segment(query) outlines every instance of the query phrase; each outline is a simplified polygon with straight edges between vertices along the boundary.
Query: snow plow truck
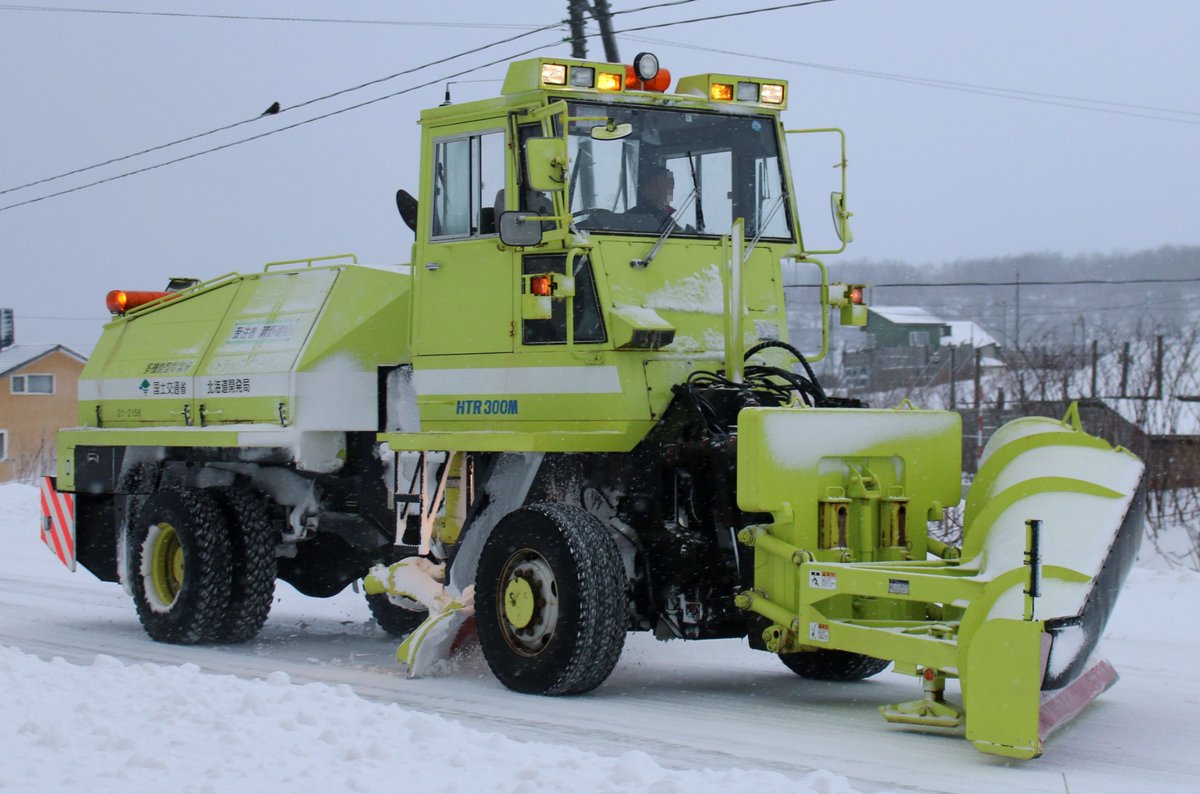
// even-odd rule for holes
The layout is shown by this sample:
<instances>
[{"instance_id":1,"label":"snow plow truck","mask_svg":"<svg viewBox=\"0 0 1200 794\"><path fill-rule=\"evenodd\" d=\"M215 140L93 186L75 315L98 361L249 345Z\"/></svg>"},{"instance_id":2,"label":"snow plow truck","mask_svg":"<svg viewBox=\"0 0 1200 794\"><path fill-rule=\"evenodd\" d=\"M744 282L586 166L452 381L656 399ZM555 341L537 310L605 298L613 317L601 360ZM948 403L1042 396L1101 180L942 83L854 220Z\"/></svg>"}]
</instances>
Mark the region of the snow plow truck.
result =
<instances>
[{"instance_id":1,"label":"snow plow truck","mask_svg":"<svg viewBox=\"0 0 1200 794\"><path fill-rule=\"evenodd\" d=\"M866 322L861 286L831 283L819 255L839 253L850 239L841 130L792 130L782 124L790 86L782 80L714 73L672 79L647 52L630 65L545 57L511 63L499 97L423 110L419 191L396 193L399 213L415 234L410 265L366 267L351 255L271 263L258 272L172 281L164 292L110 292L108 322L79 383L78 425L58 434L55 475L44 480L42 538L64 563L125 586L151 639L177 644L245 642L264 625L278 578L311 597L328 597L361 580L378 625L404 639L398 656L417 672L465 631L474 631L494 676L514 691L547 695L584 693L602 684L617 663L628 631L687 640L743 637L804 678L851 681L892 668L923 682L915 701L881 706L884 719L921 728L959 728L982 751L1018 758L1039 756L1048 733L1079 712L1117 678L1095 648L1141 540L1141 461L1082 430L1074 410L1061 421L1026 417L1002 427L987 444L966 500L962 546L937 541L927 527L962 500L961 420L955 412L875 407L826 392L810 364L828 353L831 315L852 326ZM788 142L815 134L834 142L833 244L816 251L801 236ZM804 353L790 341L783 274L812 273L821 349ZM962 704L946 699L946 680L958 678Z\"/></svg>"}]
</instances>

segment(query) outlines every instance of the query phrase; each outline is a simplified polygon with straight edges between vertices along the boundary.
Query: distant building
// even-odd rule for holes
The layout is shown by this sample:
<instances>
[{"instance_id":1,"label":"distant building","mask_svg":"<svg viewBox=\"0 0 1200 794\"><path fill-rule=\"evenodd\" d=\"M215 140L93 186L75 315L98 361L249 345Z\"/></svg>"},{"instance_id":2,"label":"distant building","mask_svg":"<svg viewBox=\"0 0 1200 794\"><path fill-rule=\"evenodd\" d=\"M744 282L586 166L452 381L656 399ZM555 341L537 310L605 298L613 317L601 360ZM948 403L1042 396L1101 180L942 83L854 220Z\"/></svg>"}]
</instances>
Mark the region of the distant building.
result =
<instances>
[{"instance_id":1,"label":"distant building","mask_svg":"<svg viewBox=\"0 0 1200 794\"><path fill-rule=\"evenodd\" d=\"M910 306L896 306L890 307L874 306L868 308L868 320L866 331L870 340L868 347L922 349L930 353L937 350L941 345L942 338L951 335L951 325L921 308Z\"/></svg>"},{"instance_id":2,"label":"distant building","mask_svg":"<svg viewBox=\"0 0 1200 794\"><path fill-rule=\"evenodd\" d=\"M842 362L846 385L852 389L871 391L900 388L949 381L951 366L956 379L971 378L973 374L975 350L980 352L980 369L1003 367L997 341L977 323L967 320L944 320L919 307L909 306L868 306L868 321L865 330L865 345L859 350L847 351Z\"/></svg>"},{"instance_id":3,"label":"distant building","mask_svg":"<svg viewBox=\"0 0 1200 794\"><path fill-rule=\"evenodd\" d=\"M0 351L0 482L29 479L52 472L55 446L55 434L60 428L76 425L77 383L86 359L63 345L14 345Z\"/></svg>"}]
</instances>

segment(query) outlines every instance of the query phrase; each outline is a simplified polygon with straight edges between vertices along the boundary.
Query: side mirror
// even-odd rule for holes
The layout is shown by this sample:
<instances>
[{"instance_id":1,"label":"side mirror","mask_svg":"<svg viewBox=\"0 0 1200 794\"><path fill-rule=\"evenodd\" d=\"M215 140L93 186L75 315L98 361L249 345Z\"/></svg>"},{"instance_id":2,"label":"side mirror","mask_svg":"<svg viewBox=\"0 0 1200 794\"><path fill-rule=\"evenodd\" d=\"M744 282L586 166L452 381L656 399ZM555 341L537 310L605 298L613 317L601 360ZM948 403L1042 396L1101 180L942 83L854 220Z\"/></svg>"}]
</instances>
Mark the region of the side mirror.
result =
<instances>
[{"instance_id":1,"label":"side mirror","mask_svg":"<svg viewBox=\"0 0 1200 794\"><path fill-rule=\"evenodd\" d=\"M499 227L499 234L503 245L517 247L536 246L542 242L542 235L541 216L534 212L522 211L507 211L500 214Z\"/></svg>"},{"instance_id":2,"label":"side mirror","mask_svg":"<svg viewBox=\"0 0 1200 794\"><path fill-rule=\"evenodd\" d=\"M561 138L530 138L525 145L525 155L527 170L527 186L534 191L554 191L563 189L566 182L567 156L566 141Z\"/></svg>"},{"instance_id":3,"label":"side mirror","mask_svg":"<svg viewBox=\"0 0 1200 794\"><path fill-rule=\"evenodd\" d=\"M595 140L605 141L622 139L631 135L633 131L633 127L631 123L623 123L617 124L612 119L608 119L606 125L592 127L590 133L590 137Z\"/></svg>"},{"instance_id":4,"label":"side mirror","mask_svg":"<svg viewBox=\"0 0 1200 794\"><path fill-rule=\"evenodd\" d=\"M849 223L852 214L845 209L845 198L843 192L831 192L831 210L836 233L841 242L848 243L853 241L853 235Z\"/></svg>"}]
</instances>

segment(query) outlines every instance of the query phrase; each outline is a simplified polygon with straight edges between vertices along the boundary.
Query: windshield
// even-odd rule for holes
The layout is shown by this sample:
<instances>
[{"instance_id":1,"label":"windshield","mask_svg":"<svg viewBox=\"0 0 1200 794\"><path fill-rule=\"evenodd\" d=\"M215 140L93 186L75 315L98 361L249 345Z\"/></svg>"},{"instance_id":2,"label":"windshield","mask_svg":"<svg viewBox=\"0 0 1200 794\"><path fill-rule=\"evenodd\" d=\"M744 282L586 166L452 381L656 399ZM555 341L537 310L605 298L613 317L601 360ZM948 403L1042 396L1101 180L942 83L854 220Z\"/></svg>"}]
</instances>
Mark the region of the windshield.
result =
<instances>
[{"instance_id":1,"label":"windshield","mask_svg":"<svg viewBox=\"0 0 1200 794\"><path fill-rule=\"evenodd\" d=\"M652 108L572 104L569 137L571 169L569 205L578 228L624 233L658 234L666 230L673 214L677 223L676 236L718 236L728 234L736 217L745 218L747 239L760 233L763 239L792 239L790 212L786 205L775 125L771 118ZM591 128L604 125L606 119L632 125L632 135L616 140L595 140L590 137Z\"/></svg>"}]
</instances>

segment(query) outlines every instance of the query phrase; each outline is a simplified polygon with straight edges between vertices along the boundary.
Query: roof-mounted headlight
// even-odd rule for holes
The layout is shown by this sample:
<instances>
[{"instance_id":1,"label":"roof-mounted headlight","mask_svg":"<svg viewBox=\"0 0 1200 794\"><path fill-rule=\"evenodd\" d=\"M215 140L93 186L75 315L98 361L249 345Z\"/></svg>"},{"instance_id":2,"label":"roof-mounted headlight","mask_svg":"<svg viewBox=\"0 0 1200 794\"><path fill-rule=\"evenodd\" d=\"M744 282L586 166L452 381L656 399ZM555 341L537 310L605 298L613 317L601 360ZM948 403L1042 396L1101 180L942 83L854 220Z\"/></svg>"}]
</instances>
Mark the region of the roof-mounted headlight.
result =
<instances>
[{"instance_id":1,"label":"roof-mounted headlight","mask_svg":"<svg viewBox=\"0 0 1200 794\"><path fill-rule=\"evenodd\" d=\"M637 55L633 62L634 73L641 82L648 82L654 79L658 75L659 69L659 61L656 55L648 52L642 52Z\"/></svg>"}]
</instances>

